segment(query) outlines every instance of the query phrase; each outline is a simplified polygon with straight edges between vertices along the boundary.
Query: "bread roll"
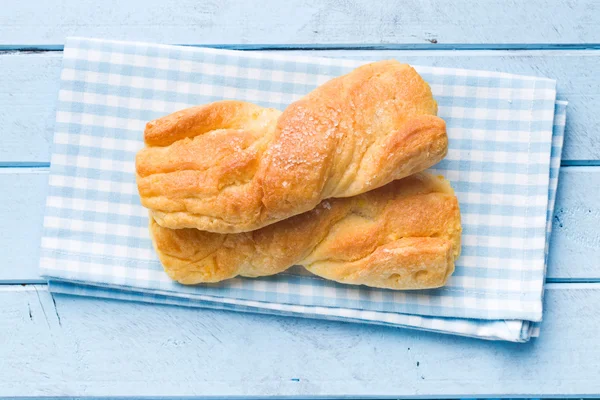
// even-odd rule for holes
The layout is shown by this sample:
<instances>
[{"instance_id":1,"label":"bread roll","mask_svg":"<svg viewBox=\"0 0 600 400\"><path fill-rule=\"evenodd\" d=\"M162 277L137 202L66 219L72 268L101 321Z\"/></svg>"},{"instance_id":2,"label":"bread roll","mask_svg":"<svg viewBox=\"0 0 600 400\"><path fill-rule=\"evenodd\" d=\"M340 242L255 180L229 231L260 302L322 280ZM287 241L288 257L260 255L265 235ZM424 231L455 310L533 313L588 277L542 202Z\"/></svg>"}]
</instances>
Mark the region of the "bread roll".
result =
<instances>
[{"instance_id":1,"label":"bread roll","mask_svg":"<svg viewBox=\"0 0 600 400\"><path fill-rule=\"evenodd\" d=\"M394 61L382 61L359 67L346 75L331 80L289 106L282 112L239 101L222 101L180 111L148 123L145 132L145 147L136 156L137 182L142 204L149 209L157 224L166 228L192 228L219 233L234 233L254 230L313 209L324 199L351 197L383 186L392 181L426 169L441 160L447 152L447 138L444 120L436 116L437 107L428 85L411 66Z\"/></svg>"},{"instance_id":2,"label":"bread roll","mask_svg":"<svg viewBox=\"0 0 600 400\"><path fill-rule=\"evenodd\" d=\"M293 265L301 265L318 276L342 283L393 289L423 289L443 286L454 270L454 263L460 252L461 223L458 201L446 179L423 172L391 183L383 187L354 197L325 200L312 210L253 231L233 234L219 234L190 228L177 230L161 227L154 219L150 218L150 230L155 248L167 274L173 279L185 285L220 281L238 276L253 277L277 274Z\"/></svg>"}]
</instances>

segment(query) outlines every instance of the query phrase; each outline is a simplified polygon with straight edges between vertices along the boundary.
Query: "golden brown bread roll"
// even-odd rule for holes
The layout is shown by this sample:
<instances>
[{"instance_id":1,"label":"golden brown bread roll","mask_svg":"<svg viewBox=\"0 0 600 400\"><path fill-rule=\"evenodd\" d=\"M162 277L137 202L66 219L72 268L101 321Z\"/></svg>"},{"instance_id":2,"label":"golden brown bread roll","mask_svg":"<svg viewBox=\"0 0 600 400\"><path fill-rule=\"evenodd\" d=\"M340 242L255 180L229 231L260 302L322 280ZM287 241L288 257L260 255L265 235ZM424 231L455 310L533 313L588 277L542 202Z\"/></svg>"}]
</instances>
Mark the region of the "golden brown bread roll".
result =
<instances>
[{"instance_id":1,"label":"golden brown bread roll","mask_svg":"<svg viewBox=\"0 0 600 400\"><path fill-rule=\"evenodd\" d=\"M245 102L223 101L183 110L148 123L145 132L146 147L136 155L137 183L142 203L160 226L171 228L192 228L221 233L233 233L253 230L313 209L323 199L355 196L427 168L441 160L447 152L447 138L444 121L436 116L437 107L428 85L411 66L394 61L382 61L360 67L350 73L327 82L290 106L282 113Z\"/></svg>"},{"instance_id":2,"label":"golden brown bread roll","mask_svg":"<svg viewBox=\"0 0 600 400\"><path fill-rule=\"evenodd\" d=\"M254 231L231 234L221 234L191 229L175 230L161 227L150 217L150 230L155 248L167 274L173 279L184 284L220 281L237 276L255 277L276 274L294 265L301 265L316 275L343 283L394 289L423 289L443 286L454 269L454 263L460 252L461 223L458 201L446 179L423 172L391 183L378 189L354 197L325 200L312 210Z\"/></svg>"}]
</instances>

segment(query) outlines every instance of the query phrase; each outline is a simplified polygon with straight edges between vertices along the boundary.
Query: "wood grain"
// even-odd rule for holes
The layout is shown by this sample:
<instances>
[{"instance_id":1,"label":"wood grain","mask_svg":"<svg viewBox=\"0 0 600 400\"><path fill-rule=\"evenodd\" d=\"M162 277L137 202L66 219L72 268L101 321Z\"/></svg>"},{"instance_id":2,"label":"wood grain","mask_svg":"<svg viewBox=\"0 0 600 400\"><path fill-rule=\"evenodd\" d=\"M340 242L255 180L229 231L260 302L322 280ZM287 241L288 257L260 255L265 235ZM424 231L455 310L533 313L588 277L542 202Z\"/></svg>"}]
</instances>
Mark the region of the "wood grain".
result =
<instances>
[{"instance_id":1,"label":"wood grain","mask_svg":"<svg viewBox=\"0 0 600 400\"><path fill-rule=\"evenodd\" d=\"M526 344L491 342L399 329L329 322L81 298L49 294L43 286L0 287L0 396L219 396L290 396L383 398L408 396L412 397L563 396L589 396L600 392L600 344L597 340L596 305L600 303L600 284L576 285L549 286L546 297L546 314L540 338Z\"/></svg>"},{"instance_id":2,"label":"wood grain","mask_svg":"<svg viewBox=\"0 0 600 400\"><path fill-rule=\"evenodd\" d=\"M277 0L256 1L236 0L177 1L151 0L122 1L66 0L58 3L22 0L6 2L0 9L0 44L25 45L62 44L66 36L78 35L179 44L201 44L248 43L257 44L390 43L435 45L440 44L482 43L486 44L507 43L528 44L561 43L600 43L600 5L594 0L562 2L559 6L550 0L487 0L483 1L457 0L450 4L443 0L411 1L398 2L393 0L372 1L368 0L289 0L283 3Z\"/></svg>"},{"instance_id":3,"label":"wood grain","mask_svg":"<svg viewBox=\"0 0 600 400\"><path fill-rule=\"evenodd\" d=\"M600 96L599 87L600 65L597 61L600 55L599 51L460 51L302 51L303 54L364 59L378 59L395 58L414 64L492 70L550 77L558 79L558 98L569 100L565 145L563 156L564 161L600 160L600 141L597 134L600 130ZM4 142L0 149L0 164L24 162L48 162L50 158L55 106L57 100L62 52L47 52L26 54L18 53L0 55L0 121L0 135ZM293 55L299 52L285 52Z\"/></svg>"},{"instance_id":4,"label":"wood grain","mask_svg":"<svg viewBox=\"0 0 600 400\"><path fill-rule=\"evenodd\" d=\"M600 168L584 167L563 167L560 175L553 235L551 245L551 256L549 260L548 277L549 281L600 281L600 236L596 227L600 225ZM44 282L39 279L37 271L38 258L48 170L16 168L18 169L0 169L0 187L10 188L0 193L0 204L9 205L0 208L0 220L4 222L0 230L0 252L3 256L0 260L0 283Z\"/></svg>"}]
</instances>

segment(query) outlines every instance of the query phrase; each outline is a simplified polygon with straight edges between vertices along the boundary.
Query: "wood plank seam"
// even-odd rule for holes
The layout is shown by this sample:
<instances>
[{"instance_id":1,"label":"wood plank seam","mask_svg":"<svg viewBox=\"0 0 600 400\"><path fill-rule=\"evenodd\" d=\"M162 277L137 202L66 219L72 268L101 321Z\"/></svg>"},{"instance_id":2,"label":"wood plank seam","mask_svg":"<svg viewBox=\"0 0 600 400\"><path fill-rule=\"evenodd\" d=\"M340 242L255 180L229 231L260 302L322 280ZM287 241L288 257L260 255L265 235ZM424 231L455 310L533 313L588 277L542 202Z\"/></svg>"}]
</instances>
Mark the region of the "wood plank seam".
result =
<instances>
[{"instance_id":1,"label":"wood plank seam","mask_svg":"<svg viewBox=\"0 0 600 400\"><path fill-rule=\"evenodd\" d=\"M219 49L250 51L295 51L299 50L314 51L333 51L337 50L358 51L379 51L400 50L422 51L465 50L472 51L499 50L532 51L545 50L562 50L566 51L579 50L600 50L600 43L556 43L538 44L518 43L514 44L492 43L471 44L459 43L436 43L418 44L388 43L384 44L373 43L347 44L296 44L292 45L284 44L223 44L213 43L193 44L163 43L168 44L192 47L205 47ZM0 46L0 54L57 52L64 50L64 45L58 44L35 44L31 45L17 44L5 44Z\"/></svg>"}]
</instances>

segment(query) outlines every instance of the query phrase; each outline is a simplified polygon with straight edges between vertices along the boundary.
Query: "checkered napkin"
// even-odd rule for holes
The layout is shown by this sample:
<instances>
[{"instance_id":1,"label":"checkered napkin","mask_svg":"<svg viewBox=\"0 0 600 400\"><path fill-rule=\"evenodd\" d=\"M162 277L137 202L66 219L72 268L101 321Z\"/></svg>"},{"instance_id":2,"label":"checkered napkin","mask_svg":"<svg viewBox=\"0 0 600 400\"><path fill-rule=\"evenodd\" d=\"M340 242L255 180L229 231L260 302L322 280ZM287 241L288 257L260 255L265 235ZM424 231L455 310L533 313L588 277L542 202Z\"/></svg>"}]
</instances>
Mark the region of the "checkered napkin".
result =
<instances>
[{"instance_id":1,"label":"checkered napkin","mask_svg":"<svg viewBox=\"0 0 600 400\"><path fill-rule=\"evenodd\" d=\"M65 45L40 262L42 274L50 280L50 290L55 292L242 311L400 326L499 340L526 341L536 329L530 321L540 321L548 239L564 130L566 103L555 103L556 93L554 80L490 72L443 68L415 67L431 87L439 106L439 114L447 123L450 144L447 158L435 167L435 172L447 176L455 190L461 206L463 229L462 254L446 287L440 289L408 292L343 285L327 281L296 268L274 276L253 279L237 278L221 283L189 287L177 284L166 276L153 251L147 228L147 211L140 205L134 175L134 156L143 145L143 129L147 121L186 107L223 99L238 99L281 109L331 78L348 72L366 61L289 56L263 52L258 53L72 38Z\"/></svg>"}]
</instances>

